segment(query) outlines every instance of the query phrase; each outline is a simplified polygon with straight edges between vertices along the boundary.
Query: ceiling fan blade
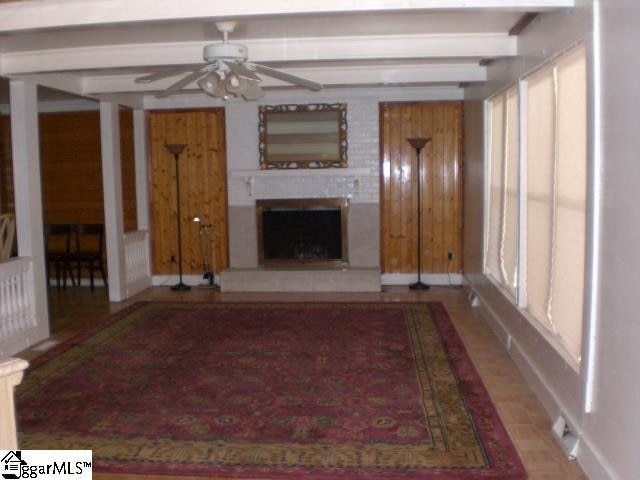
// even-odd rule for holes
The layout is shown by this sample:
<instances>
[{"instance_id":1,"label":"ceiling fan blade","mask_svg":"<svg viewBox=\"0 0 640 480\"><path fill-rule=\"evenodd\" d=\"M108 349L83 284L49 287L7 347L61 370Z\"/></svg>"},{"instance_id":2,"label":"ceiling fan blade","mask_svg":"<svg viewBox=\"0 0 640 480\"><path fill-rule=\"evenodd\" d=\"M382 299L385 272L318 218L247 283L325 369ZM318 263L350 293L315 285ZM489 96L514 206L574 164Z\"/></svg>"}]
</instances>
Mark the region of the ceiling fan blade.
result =
<instances>
[{"instance_id":1,"label":"ceiling fan blade","mask_svg":"<svg viewBox=\"0 0 640 480\"><path fill-rule=\"evenodd\" d=\"M322 85L316 82L281 71L259 64L252 64L256 71L263 74L280 80L307 88L314 91L320 91L323 87Z\"/></svg>"},{"instance_id":2,"label":"ceiling fan blade","mask_svg":"<svg viewBox=\"0 0 640 480\"><path fill-rule=\"evenodd\" d=\"M264 97L265 93L258 82L250 81L249 82L248 88L242 96L244 99L249 101L258 100Z\"/></svg>"},{"instance_id":3,"label":"ceiling fan blade","mask_svg":"<svg viewBox=\"0 0 640 480\"><path fill-rule=\"evenodd\" d=\"M176 93L184 87L199 79L201 77L208 73L204 66L176 82L163 91L156 95L157 98L165 98L172 95Z\"/></svg>"},{"instance_id":4,"label":"ceiling fan blade","mask_svg":"<svg viewBox=\"0 0 640 480\"><path fill-rule=\"evenodd\" d=\"M259 82L261 81L260 77L259 77L243 63L238 63L234 61L226 61L224 62L233 73L240 77Z\"/></svg>"},{"instance_id":5,"label":"ceiling fan blade","mask_svg":"<svg viewBox=\"0 0 640 480\"><path fill-rule=\"evenodd\" d=\"M135 79L135 83L150 83L162 79L174 76L179 74L188 72L193 71L193 67L180 67L168 70L164 70L152 73L139 77Z\"/></svg>"}]
</instances>

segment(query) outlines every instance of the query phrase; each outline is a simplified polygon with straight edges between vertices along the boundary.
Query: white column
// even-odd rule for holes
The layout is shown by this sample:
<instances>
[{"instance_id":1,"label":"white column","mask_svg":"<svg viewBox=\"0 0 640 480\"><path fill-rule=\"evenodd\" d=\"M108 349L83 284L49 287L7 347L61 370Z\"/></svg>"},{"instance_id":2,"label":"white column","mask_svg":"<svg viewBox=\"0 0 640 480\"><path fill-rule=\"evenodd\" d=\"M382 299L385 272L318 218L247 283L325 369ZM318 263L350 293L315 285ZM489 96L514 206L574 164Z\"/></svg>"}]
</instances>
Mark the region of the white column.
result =
<instances>
[{"instance_id":1,"label":"white column","mask_svg":"<svg viewBox=\"0 0 640 480\"><path fill-rule=\"evenodd\" d=\"M133 113L134 143L135 171L136 204L137 210L137 230L149 230L149 204L148 181L147 142L147 132L146 111L135 109Z\"/></svg>"},{"instance_id":2,"label":"white column","mask_svg":"<svg viewBox=\"0 0 640 480\"><path fill-rule=\"evenodd\" d=\"M23 257L30 257L32 261L31 277L29 281L33 297L34 312L34 325L23 334L24 348L40 341L49 336L49 322L43 230L43 223L39 143L37 86L34 82L19 80L10 80L10 98L14 191L16 215L16 232L18 243L18 256Z\"/></svg>"},{"instance_id":3,"label":"white column","mask_svg":"<svg viewBox=\"0 0 640 480\"><path fill-rule=\"evenodd\" d=\"M109 301L120 301L126 299L126 283L125 268L123 208L119 121L119 109L118 104L111 102L100 102L100 118L103 188L104 200L105 222L109 291Z\"/></svg>"}]
</instances>

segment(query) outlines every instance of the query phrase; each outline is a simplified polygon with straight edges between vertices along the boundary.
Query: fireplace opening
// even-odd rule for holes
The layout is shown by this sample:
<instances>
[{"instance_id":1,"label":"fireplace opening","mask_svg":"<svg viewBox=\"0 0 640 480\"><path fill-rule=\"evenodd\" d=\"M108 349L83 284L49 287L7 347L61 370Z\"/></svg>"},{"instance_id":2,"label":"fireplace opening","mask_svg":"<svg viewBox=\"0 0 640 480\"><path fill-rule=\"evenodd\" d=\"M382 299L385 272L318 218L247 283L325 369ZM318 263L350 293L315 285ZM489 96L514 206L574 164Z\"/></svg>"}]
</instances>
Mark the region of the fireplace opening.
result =
<instances>
[{"instance_id":1,"label":"fireplace opening","mask_svg":"<svg viewBox=\"0 0 640 480\"><path fill-rule=\"evenodd\" d=\"M343 199L289 199L285 200L257 200L256 205L257 214L259 263L264 266L312 264L343 264L347 262L346 223L347 200Z\"/></svg>"}]
</instances>

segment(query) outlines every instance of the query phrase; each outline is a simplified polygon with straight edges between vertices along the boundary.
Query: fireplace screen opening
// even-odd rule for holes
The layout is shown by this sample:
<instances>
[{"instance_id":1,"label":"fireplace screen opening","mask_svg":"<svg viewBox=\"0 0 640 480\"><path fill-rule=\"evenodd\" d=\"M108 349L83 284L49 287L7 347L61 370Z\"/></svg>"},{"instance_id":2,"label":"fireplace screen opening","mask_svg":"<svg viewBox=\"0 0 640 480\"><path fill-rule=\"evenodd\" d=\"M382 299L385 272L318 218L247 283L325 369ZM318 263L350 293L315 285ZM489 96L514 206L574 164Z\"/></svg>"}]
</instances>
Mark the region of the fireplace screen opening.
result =
<instances>
[{"instance_id":1,"label":"fireplace screen opening","mask_svg":"<svg viewBox=\"0 0 640 480\"><path fill-rule=\"evenodd\" d=\"M264 200L256 202L258 218L259 261L261 265L270 266L305 263L324 264L345 263L347 258L346 251L346 199L302 199L300 200Z\"/></svg>"}]
</instances>

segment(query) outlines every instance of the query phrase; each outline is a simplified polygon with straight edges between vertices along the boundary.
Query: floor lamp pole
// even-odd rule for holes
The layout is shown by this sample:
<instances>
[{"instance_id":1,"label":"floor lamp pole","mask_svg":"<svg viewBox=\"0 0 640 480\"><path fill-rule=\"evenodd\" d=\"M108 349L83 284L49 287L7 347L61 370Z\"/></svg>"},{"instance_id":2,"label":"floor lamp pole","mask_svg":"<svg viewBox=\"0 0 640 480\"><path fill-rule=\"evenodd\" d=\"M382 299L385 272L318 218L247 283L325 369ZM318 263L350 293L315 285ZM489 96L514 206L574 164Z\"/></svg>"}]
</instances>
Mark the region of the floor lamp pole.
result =
<instances>
[{"instance_id":1,"label":"floor lamp pole","mask_svg":"<svg viewBox=\"0 0 640 480\"><path fill-rule=\"evenodd\" d=\"M418 276L417 282L409 285L409 289L424 290L428 289L431 287L421 281L421 215L422 211L421 196L420 154L425 145L432 139L426 138L416 137L418 138L408 138L406 139L416 151L417 173L417 213L418 217L417 226L417 254Z\"/></svg>"},{"instance_id":2,"label":"floor lamp pole","mask_svg":"<svg viewBox=\"0 0 640 480\"><path fill-rule=\"evenodd\" d=\"M179 283L171 287L172 290L177 291L184 291L191 290L189 286L183 283L182 278L182 256L181 233L181 222L180 201L179 158L184 149L188 145L184 144L166 144L165 147L174 157L175 161L176 177L176 192L177 214L178 253L179 279Z\"/></svg>"}]
</instances>

